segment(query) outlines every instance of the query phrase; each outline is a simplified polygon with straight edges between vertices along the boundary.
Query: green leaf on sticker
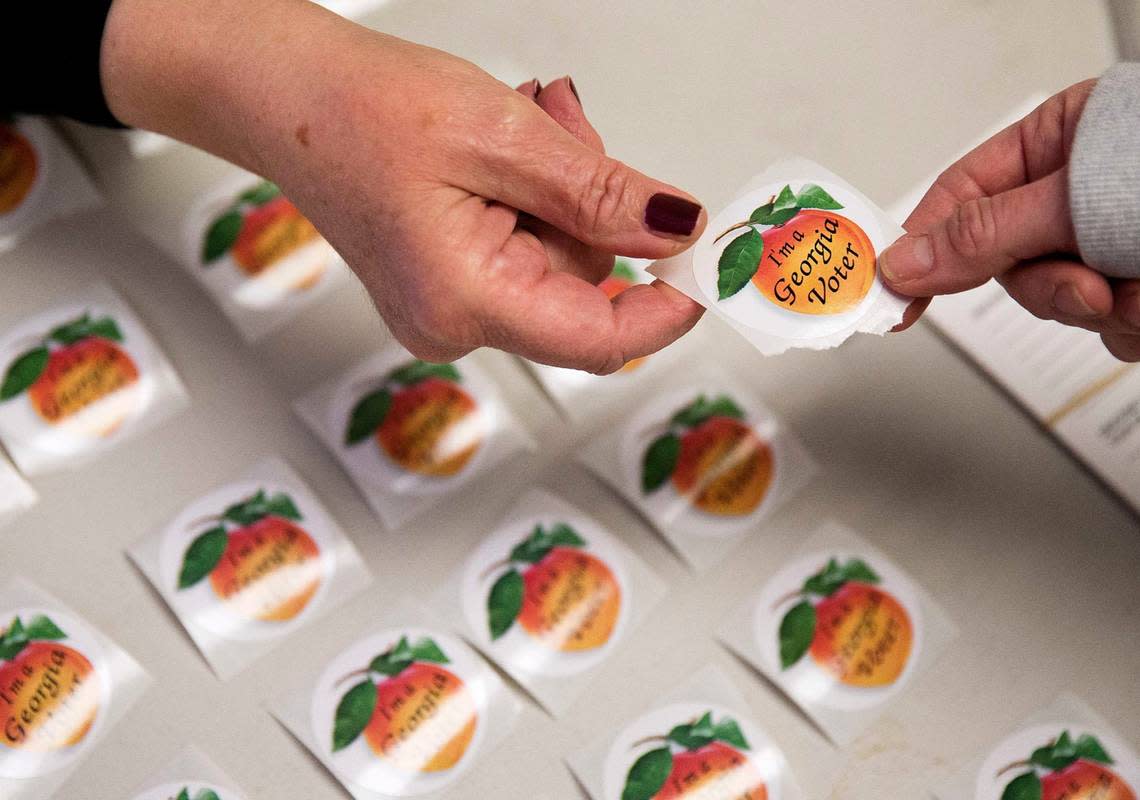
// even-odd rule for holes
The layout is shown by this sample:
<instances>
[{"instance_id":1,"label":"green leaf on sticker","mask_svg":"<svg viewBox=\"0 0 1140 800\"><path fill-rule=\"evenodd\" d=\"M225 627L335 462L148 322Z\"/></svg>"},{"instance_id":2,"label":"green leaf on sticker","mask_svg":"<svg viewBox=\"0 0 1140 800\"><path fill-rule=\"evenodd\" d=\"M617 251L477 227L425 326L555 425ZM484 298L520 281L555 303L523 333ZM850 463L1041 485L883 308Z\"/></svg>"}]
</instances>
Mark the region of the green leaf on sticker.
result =
<instances>
[{"instance_id":1,"label":"green leaf on sticker","mask_svg":"<svg viewBox=\"0 0 1140 800\"><path fill-rule=\"evenodd\" d=\"M644 753L634 763L627 774L625 785L620 800L651 800L660 790L665 783L672 769L673 757L669 747L661 747Z\"/></svg>"},{"instance_id":2,"label":"green leaf on sticker","mask_svg":"<svg viewBox=\"0 0 1140 800\"><path fill-rule=\"evenodd\" d=\"M274 183L267 181L263 181L256 186L240 195L237 202L248 204L255 206L260 206L279 196L281 192L280 188Z\"/></svg>"},{"instance_id":3,"label":"green leaf on sticker","mask_svg":"<svg viewBox=\"0 0 1140 800\"><path fill-rule=\"evenodd\" d=\"M440 647L430 637L422 637L412 644L406 636L402 636L396 645L373 659L369 666L370 670L391 677L397 675L414 662L424 662L446 664L450 661Z\"/></svg>"},{"instance_id":4,"label":"green leaf on sticker","mask_svg":"<svg viewBox=\"0 0 1140 800\"><path fill-rule=\"evenodd\" d=\"M403 386L409 386L430 378L437 378L457 383L461 380L460 373L453 363L433 363L420 360L416 360L394 370L386 377L386 383L394 383Z\"/></svg>"},{"instance_id":5,"label":"green leaf on sticker","mask_svg":"<svg viewBox=\"0 0 1140 800\"><path fill-rule=\"evenodd\" d=\"M777 211L774 207L774 203L770 202L754 210L750 216L749 222L756 224L774 226L784 224L799 212L799 208L795 207L781 209Z\"/></svg>"},{"instance_id":6,"label":"green leaf on sticker","mask_svg":"<svg viewBox=\"0 0 1140 800\"><path fill-rule=\"evenodd\" d=\"M688 428L693 428L713 417L728 417L736 419L743 419L745 415L742 409L727 395L719 395L710 401L704 395L700 395L689 405L677 412L671 420L672 424Z\"/></svg>"},{"instance_id":7,"label":"green leaf on sticker","mask_svg":"<svg viewBox=\"0 0 1140 800\"><path fill-rule=\"evenodd\" d=\"M642 493L648 494L660 488L671 476L675 468L679 457L681 446L681 439L673 433L666 433L653 441L647 449L643 458L641 483Z\"/></svg>"},{"instance_id":8,"label":"green leaf on sticker","mask_svg":"<svg viewBox=\"0 0 1140 800\"><path fill-rule=\"evenodd\" d=\"M564 523L556 523L548 530L541 525L536 525L530 536L512 548L509 560L533 564L541 560L555 547L559 546L580 548L586 545L586 541L571 527Z\"/></svg>"},{"instance_id":9,"label":"green leaf on sticker","mask_svg":"<svg viewBox=\"0 0 1140 800\"><path fill-rule=\"evenodd\" d=\"M798 205L795 194L791 189L790 185L786 184L777 195L773 203L773 212L779 212L791 209L798 210Z\"/></svg>"},{"instance_id":10,"label":"green leaf on sticker","mask_svg":"<svg viewBox=\"0 0 1140 800\"><path fill-rule=\"evenodd\" d=\"M81 317L71 321L52 330L47 338L66 346L91 337L98 337L117 342L123 342L123 336L116 322L111 317L104 317L93 320L86 314Z\"/></svg>"},{"instance_id":11,"label":"green leaf on sticker","mask_svg":"<svg viewBox=\"0 0 1140 800\"><path fill-rule=\"evenodd\" d=\"M213 571L222 557L228 543L228 535L224 527L218 526L204 532L192 541L184 556L179 578L178 589L186 589L196 584Z\"/></svg>"},{"instance_id":12,"label":"green leaf on sticker","mask_svg":"<svg viewBox=\"0 0 1140 800\"><path fill-rule=\"evenodd\" d=\"M332 752L340 751L354 742L367 726L376 708L377 698L377 688L369 678L352 687L339 701L335 714L332 741Z\"/></svg>"},{"instance_id":13,"label":"green leaf on sticker","mask_svg":"<svg viewBox=\"0 0 1140 800\"><path fill-rule=\"evenodd\" d=\"M214 790L206 788L202 788L194 795L194 800L221 800L220 796Z\"/></svg>"},{"instance_id":14,"label":"green leaf on sticker","mask_svg":"<svg viewBox=\"0 0 1140 800\"><path fill-rule=\"evenodd\" d=\"M615 260L614 266L611 272L611 276L617 278L633 283L637 283L637 278L631 265L628 261L619 258Z\"/></svg>"},{"instance_id":15,"label":"green leaf on sticker","mask_svg":"<svg viewBox=\"0 0 1140 800\"><path fill-rule=\"evenodd\" d=\"M205 237L202 254L203 265L210 265L224 255L232 248L240 233L243 223L243 217L240 211L231 209L217 218L210 226Z\"/></svg>"},{"instance_id":16,"label":"green leaf on sticker","mask_svg":"<svg viewBox=\"0 0 1140 800\"><path fill-rule=\"evenodd\" d=\"M1001 800L1042 800L1043 790L1042 783L1036 772L1027 772L1015 778L1007 784L1001 795Z\"/></svg>"},{"instance_id":17,"label":"green leaf on sticker","mask_svg":"<svg viewBox=\"0 0 1140 800\"><path fill-rule=\"evenodd\" d=\"M817 621L815 609L811 603L805 600L792 607L782 619L779 628L779 648L782 669L787 669L799 661L809 649L815 634Z\"/></svg>"},{"instance_id":18,"label":"green leaf on sticker","mask_svg":"<svg viewBox=\"0 0 1140 800\"><path fill-rule=\"evenodd\" d=\"M720 254L718 261L718 299L723 300L733 296L748 284L758 269L763 253L764 242L760 233L751 227L748 231L733 239Z\"/></svg>"},{"instance_id":19,"label":"green leaf on sticker","mask_svg":"<svg viewBox=\"0 0 1140 800\"><path fill-rule=\"evenodd\" d=\"M493 585L487 599L488 626L492 640L497 640L511 628L517 618L522 606L524 594L524 580L517 570L511 569L498 578Z\"/></svg>"},{"instance_id":20,"label":"green leaf on sticker","mask_svg":"<svg viewBox=\"0 0 1140 800\"><path fill-rule=\"evenodd\" d=\"M40 346L23 354L13 361L6 371L3 382L0 386L0 401L6 401L21 394L38 380L46 367L49 359L49 352L46 347Z\"/></svg>"},{"instance_id":21,"label":"green leaf on sticker","mask_svg":"<svg viewBox=\"0 0 1140 800\"><path fill-rule=\"evenodd\" d=\"M713 726L713 736L715 740L724 742L742 750L749 750L750 747L740 728L738 723L732 718L726 717Z\"/></svg>"},{"instance_id":22,"label":"green leaf on sticker","mask_svg":"<svg viewBox=\"0 0 1140 800\"><path fill-rule=\"evenodd\" d=\"M66 633L59 628L50 618L45 615L40 614L32 617L26 628L26 637L29 641L34 640L40 640L57 641L67 638Z\"/></svg>"},{"instance_id":23,"label":"green leaf on sticker","mask_svg":"<svg viewBox=\"0 0 1140 800\"><path fill-rule=\"evenodd\" d=\"M873 585L879 583L881 579L866 563L859 559L851 559L840 565L837 559L831 558L824 569L808 578L803 585L803 592L823 597L829 597L849 582L854 581Z\"/></svg>"},{"instance_id":24,"label":"green leaf on sticker","mask_svg":"<svg viewBox=\"0 0 1140 800\"><path fill-rule=\"evenodd\" d=\"M189 792L187 787L183 787L180 791L174 800L190 800Z\"/></svg>"},{"instance_id":25,"label":"green leaf on sticker","mask_svg":"<svg viewBox=\"0 0 1140 800\"><path fill-rule=\"evenodd\" d=\"M345 435L345 445L353 445L370 437L379 427L383 422L390 408L392 401L392 394L386 389L379 389L364 396L352 410L348 426Z\"/></svg>"},{"instance_id":26,"label":"green leaf on sticker","mask_svg":"<svg viewBox=\"0 0 1140 800\"><path fill-rule=\"evenodd\" d=\"M1088 733L1082 735L1076 740L1075 747L1076 754L1078 758L1109 765L1114 764L1113 760L1098 740Z\"/></svg>"},{"instance_id":27,"label":"green leaf on sticker","mask_svg":"<svg viewBox=\"0 0 1140 800\"><path fill-rule=\"evenodd\" d=\"M815 183L803 185L795 198L795 204L801 208L806 208L828 210L836 210L844 208L832 196Z\"/></svg>"},{"instance_id":28,"label":"green leaf on sticker","mask_svg":"<svg viewBox=\"0 0 1140 800\"><path fill-rule=\"evenodd\" d=\"M0 638L0 660L9 661L19 654L28 642L28 637L19 617L15 617Z\"/></svg>"},{"instance_id":29,"label":"green leaf on sticker","mask_svg":"<svg viewBox=\"0 0 1140 800\"><path fill-rule=\"evenodd\" d=\"M302 520L302 516L290 496L280 491L270 496L263 489L238 503L231 505L223 512L222 517L227 520L243 526L253 524L268 516L275 516L296 521Z\"/></svg>"}]
</instances>

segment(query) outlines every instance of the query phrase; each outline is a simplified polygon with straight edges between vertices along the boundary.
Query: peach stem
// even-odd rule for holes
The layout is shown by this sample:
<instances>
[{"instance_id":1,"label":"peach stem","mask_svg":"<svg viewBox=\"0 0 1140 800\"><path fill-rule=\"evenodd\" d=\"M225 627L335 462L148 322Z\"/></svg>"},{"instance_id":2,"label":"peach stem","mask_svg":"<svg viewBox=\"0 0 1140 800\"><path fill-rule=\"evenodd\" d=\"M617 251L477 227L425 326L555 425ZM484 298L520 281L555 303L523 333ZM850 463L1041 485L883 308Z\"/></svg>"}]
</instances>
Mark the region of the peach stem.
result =
<instances>
[{"instance_id":1,"label":"peach stem","mask_svg":"<svg viewBox=\"0 0 1140 800\"><path fill-rule=\"evenodd\" d=\"M644 745L654 743L667 743L669 739L665 736L657 735L655 736L647 736L634 742L630 745L630 749L635 749Z\"/></svg>"},{"instance_id":2,"label":"peach stem","mask_svg":"<svg viewBox=\"0 0 1140 800\"><path fill-rule=\"evenodd\" d=\"M803 590L794 590L779 598L773 603L772 608L774 610L785 603L791 600L796 599L804 595Z\"/></svg>"},{"instance_id":3,"label":"peach stem","mask_svg":"<svg viewBox=\"0 0 1140 800\"><path fill-rule=\"evenodd\" d=\"M346 681L355 677L371 675L372 670L369 668L364 668L351 671L340 678L334 683L334 687L338 687Z\"/></svg>"},{"instance_id":4,"label":"peach stem","mask_svg":"<svg viewBox=\"0 0 1140 800\"><path fill-rule=\"evenodd\" d=\"M208 515L193 520L187 524L187 528L195 528L201 525L212 523L223 522L225 518L221 515Z\"/></svg>"},{"instance_id":5,"label":"peach stem","mask_svg":"<svg viewBox=\"0 0 1140 800\"><path fill-rule=\"evenodd\" d=\"M488 566L480 575L478 580L483 581L494 572L504 567L510 566L514 563L512 559L508 558L504 558Z\"/></svg>"},{"instance_id":6,"label":"peach stem","mask_svg":"<svg viewBox=\"0 0 1140 800\"><path fill-rule=\"evenodd\" d=\"M995 777L999 777L1004 774L1014 769L1026 767L1030 766L1030 761L1022 759L1011 763L1000 769L995 775Z\"/></svg>"},{"instance_id":7,"label":"peach stem","mask_svg":"<svg viewBox=\"0 0 1140 800\"><path fill-rule=\"evenodd\" d=\"M713 240L713 245L726 235L732 231L745 227L749 227L754 224L749 220L743 222L737 223L725 230ZM767 203L771 204L774 203L777 195L771 195Z\"/></svg>"}]
</instances>

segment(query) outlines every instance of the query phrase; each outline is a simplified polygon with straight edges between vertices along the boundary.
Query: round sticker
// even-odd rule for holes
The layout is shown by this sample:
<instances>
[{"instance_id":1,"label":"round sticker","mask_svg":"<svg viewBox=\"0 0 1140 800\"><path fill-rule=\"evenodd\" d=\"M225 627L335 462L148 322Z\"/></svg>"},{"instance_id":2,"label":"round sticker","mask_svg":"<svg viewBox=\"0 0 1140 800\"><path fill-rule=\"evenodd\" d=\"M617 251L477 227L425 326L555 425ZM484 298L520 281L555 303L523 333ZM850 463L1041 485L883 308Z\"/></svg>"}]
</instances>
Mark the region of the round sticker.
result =
<instances>
[{"instance_id":1,"label":"round sticker","mask_svg":"<svg viewBox=\"0 0 1140 800\"><path fill-rule=\"evenodd\" d=\"M976 800L998 800L1035 797L1044 800L1136 800L1140 791L1140 767L1125 744L1110 734L1092 731L1087 724L1073 722L1065 724L1044 724L1031 726L1009 736L993 749L980 767L976 782Z\"/></svg>"},{"instance_id":2,"label":"round sticker","mask_svg":"<svg viewBox=\"0 0 1140 800\"><path fill-rule=\"evenodd\" d=\"M11 329L0 341L0 370L4 370L0 391L0 427L5 439L31 449L63 457L99 450L126 433L146 412L157 390L145 334L132 318L96 305L75 305L36 316Z\"/></svg>"},{"instance_id":3,"label":"round sticker","mask_svg":"<svg viewBox=\"0 0 1140 800\"><path fill-rule=\"evenodd\" d=\"M44 166L40 148L35 145L29 132L11 124L0 123L0 220L14 220L21 207L30 207L39 187L43 184Z\"/></svg>"},{"instance_id":4,"label":"round sticker","mask_svg":"<svg viewBox=\"0 0 1140 800\"><path fill-rule=\"evenodd\" d=\"M778 496L782 450L775 421L756 414L730 393L707 387L682 389L670 393L641 409L628 424L622 443L622 465L629 493L645 507L651 517L671 522L682 518L695 534L728 535L750 527L766 511L771 499Z\"/></svg>"},{"instance_id":5,"label":"round sticker","mask_svg":"<svg viewBox=\"0 0 1140 800\"><path fill-rule=\"evenodd\" d=\"M710 236L702 237L693 250L694 277L709 306L717 308L745 327L785 338L806 338L830 335L848 327L874 303L883 289L876 280L877 252L886 243L876 218L851 191L835 183L771 183L752 191L732 203L709 223Z\"/></svg>"},{"instance_id":6,"label":"round sticker","mask_svg":"<svg viewBox=\"0 0 1140 800\"><path fill-rule=\"evenodd\" d=\"M904 686L916 668L923 638L921 607L911 582L890 565L851 553L818 552L786 565L767 583L757 599L753 630L765 666L795 699L843 710L865 709L885 701Z\"/></svg>"},{"instance_id":7,"label":"round sticker","mask_svg":"<svg viewBox=\"0 0 1140 800\"><path fill-rule=\"evenodd\" d=\"M229 485L204 496L183 510L167 529L160 554L160 570L163 586L179 615L229 639L261 639L280 636L304 624L326 590L334 570L335 548L332 523L317 507L309 507L302 495L292 488L273 481L250 481Z\"/></svg>"},{"instance_id":8,"label":"round sticker","mask_svg":"<svg viewBox=\"0 0 1140 800\"><path fill-rule=\"evenodd\" d=\"M338 439L341 456L355 476L383 491L417 495L442 494L456 490L478 472L489 439L497 424L494 384L471 364L432 364L394 350L387 353L379 369L372 365L357 371L341 384L330 406L328 426Z\"/></svg>"},{"instance_id":9,"label":"round sticker","mask_svg":"<svg viewBox=\"0 0 1140 800\"><path fill-rule=\"evenodd\" d=\"M387 795L412 796L439 790L457 779L471 766L484 734L484 721L489 701L485 667L460 641L447 634L420 628L386 630L355 643L332 661L317 682L311 705L312 733L323 757L347 783Z\"/></svg>"},{"instance_id":10,"label":"round sticker","mask_svg":"<svg viewBox=\"0 0 1140 800\"><path fill-rule=\"evenodd\" d=\"M461 583L465 617L478 642L504 664L523 672L567 676L588 669L605 659L622 636L629 617L628 583L623 559L608 534L587 517L544 515L511 521L486 539L467 562Z\"/></svg>"},{"instance_id":11,"label":"round sticker","mask_svg":"<svg viewBox=\"0 0 1140 800\"><path fill-rule=\"evenodd\" d=\"M653 710L630 724L617 736L606 757L603 769L603 797L607 800L678 800L682 798L700 798L704 800L780 800L784 795L786 765L779 749L767 735L750 721L725 708L713 704L680 703Z\"/></svg>"},{"instance_id":12,"label":"round sticker","mask_svg":"<svg viewBox=\"0 0 1140 800\"><path fill-rule=\"evenodd\" d=\"M112 689L108 664L93 633L76 618L65 612L29 607L6 610L0 616L6 626L0 636L0 718L4 726L0 740L0 776L17 779L33 778L54 771L76 758L96 738L110 704Z\"/></svg>"},{"instance_id":13,"label":"round sticker","mask_svg":"<svg viewBox=\"0 0 1140 800\"><path fill-rule=\"evenodd\" d=\"M188 237L189 263L196 265L199 276L216 295L230 298L236 305L258 310L279 307L294 297L305 293L320 284L336 260L335 252L306 217L272 183L262 181L234 190L232 183L223 185L217 193L203 201L191 216Z\"/></svg>"}]
</instances>

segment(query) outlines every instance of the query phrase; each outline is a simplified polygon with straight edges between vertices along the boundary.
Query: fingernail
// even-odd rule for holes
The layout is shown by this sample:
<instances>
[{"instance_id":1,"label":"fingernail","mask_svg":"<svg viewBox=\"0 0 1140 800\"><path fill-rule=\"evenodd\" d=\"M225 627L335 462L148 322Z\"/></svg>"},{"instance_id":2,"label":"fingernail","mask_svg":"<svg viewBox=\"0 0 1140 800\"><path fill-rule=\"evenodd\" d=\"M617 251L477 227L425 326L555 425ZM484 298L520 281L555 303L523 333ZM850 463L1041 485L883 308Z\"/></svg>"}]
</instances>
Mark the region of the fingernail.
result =
<instances>
[{"instance_id":1,"label":"fingernail","mask_svg":"<svg viewBox=\"0 0 1140 800\"><path fill-rule=\"evenodd\" d=\"M1057 288L1054 294L1052 302L1054 308L1063 315L1084 318L1098 316L1073 283L1064 283Z\"/></svg>"},{"instance_id":2,"label":"fingernail","mask_svg":"<svg viewBox=\"0 0 1140 800\"><path fill-rule=\"evenodd\" d=\"M538 94L541 92L542 88L541 84L537 78L535 78L523 85L523 87L527 95L533 100L537 99Z\"/></svg>"},{"instance_id":3,"label":"fingernail","mask_svg":"<svg viewBox=\"0 0 1140 800\"><path fill-rule=\"evenodd\" d=\"M923 277L932 271L934 264L932 244L929 235L907 235L879 254L879 268L889 283L903 283Z\"/></svg>"},{"instance_id":4,"label":"fingernail","mask_svg":"<svg viewBox=\"0 0 1140 800\"><path fill-rule=\"evenodd\" d=\"M580 105L581 105L581 101L580 96L572 79L568 74L565 79L569 88Z\"/></svg>"},{"instance_id":5,"label":"fingernail","mask_svg":"<svg viewBox=\"0 0 1140 800\"><path fill-rule=\"evenodd\" d=\"M655 232L673 235L688 236L693 232L699 218L702 206L682 197L665 193L658 193L651 196L646 206L644 220L648 228Z\"/></svg>"}]
</instances>

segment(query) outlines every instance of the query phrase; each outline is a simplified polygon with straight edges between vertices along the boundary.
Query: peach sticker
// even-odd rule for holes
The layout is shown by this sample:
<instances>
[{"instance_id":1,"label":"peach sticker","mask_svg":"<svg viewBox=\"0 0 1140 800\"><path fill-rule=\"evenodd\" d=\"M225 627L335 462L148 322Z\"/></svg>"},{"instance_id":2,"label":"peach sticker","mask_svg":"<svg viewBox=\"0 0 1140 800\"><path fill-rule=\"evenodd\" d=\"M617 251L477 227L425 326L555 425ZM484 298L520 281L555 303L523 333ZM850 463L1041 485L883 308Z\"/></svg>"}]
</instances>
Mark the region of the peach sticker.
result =
<instances>
[{"instance_id":1,"label":"peach sticker","mask_svg":"<svg viewBox=\"0 0 1140 800\"><path fill-rule=\"evenodd\" d=\"M29 139L12 125L0 123L0 215L9 214L22 204L28 196L39 174L39 158Z\"/></svg>"},{"instance_id":2,"label":"peach sticker","mask_svg":"<svg viewBox=\"0 0 1140 800\"><path fill-rule=\"evenodd\" d=\"M776 354L792 347L824 348L837 346L855 332L884 333L900 321L908 301L891 293L879 280L876 255L903 232L860 192L820 166L800 158L777 163L753 179L722 212L714 216L697 244L683 255L655 263L649 270L723 317L765 354Z\"/></svg>"}]
</instances>

